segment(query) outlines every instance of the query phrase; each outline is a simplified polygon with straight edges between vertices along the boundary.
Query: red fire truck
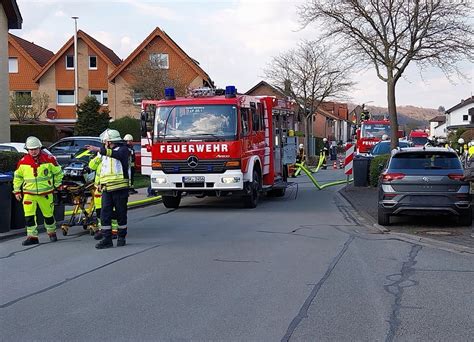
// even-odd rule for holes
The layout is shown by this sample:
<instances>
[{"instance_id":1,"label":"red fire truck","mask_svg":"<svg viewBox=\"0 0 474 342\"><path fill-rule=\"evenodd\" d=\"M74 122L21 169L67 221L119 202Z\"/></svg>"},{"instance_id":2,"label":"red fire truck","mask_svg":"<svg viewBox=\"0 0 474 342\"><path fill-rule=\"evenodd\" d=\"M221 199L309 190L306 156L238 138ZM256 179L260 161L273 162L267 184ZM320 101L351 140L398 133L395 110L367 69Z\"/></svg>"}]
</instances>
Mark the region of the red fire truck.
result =
<instances>
[{"instance_id":1,"label":"red fire truck","mask_svg":"<svg viewBox=\"0 0 474 342\"><path fill-rule=\"evenodd\" d=\"M217 95L215 90L207 88L195 90L192 96L176 98L172 88L166 88L164 100L146 100L142 102L142 135L147 134L143 161L145 174L149 173L151 178L151 188L162 195L163 204L168 208L178 208L182 195L211 196L237 195L241 197L245 207L253 208L257 206L259 197L262 192L276 196L284 196L287 183L287 165L296 162L296 138L287 135L294 123L294 112L291 103L266 96L257 96L237 95L235 87L229 85L221 95ZM151 169L146 170L148 162L146 152L151 153Z\"/></svg>"},{"instance_id":2,"label":"red fire truck","mask_svg":"<svg viewBox=\"0 0 474 342\"><path fill-rule=\"evenodd\" d=\"M373 120L369 119L361 122L360 128L356 130L357 144L357 154L364 154L368 153L373 146L378 142L381 141L383 135L386 134L390 139L391 129L390 122L387 120Z\"/></svg>"},{"instance_id":3,"label":"red fire truck","mask_svg":"<svg viewBox=\"0 0 474 342\"><path fill-rule=\"evenodd\" d=\"M409 135L409 139L414 145L415 146L424 146L428 141L429 135L426 131L422 130L412 130Z\"/></svg>"}]
</instances>

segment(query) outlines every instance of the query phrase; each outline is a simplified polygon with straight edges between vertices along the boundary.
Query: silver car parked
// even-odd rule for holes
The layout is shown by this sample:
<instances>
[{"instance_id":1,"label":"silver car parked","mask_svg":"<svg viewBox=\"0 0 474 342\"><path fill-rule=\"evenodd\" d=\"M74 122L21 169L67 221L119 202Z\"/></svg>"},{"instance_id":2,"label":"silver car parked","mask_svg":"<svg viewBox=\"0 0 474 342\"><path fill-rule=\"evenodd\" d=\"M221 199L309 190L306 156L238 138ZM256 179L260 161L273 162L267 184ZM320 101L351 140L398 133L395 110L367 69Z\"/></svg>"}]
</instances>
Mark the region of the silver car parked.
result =
<instances>
[{"instance_id":1,"label":"silver car parked","mask_svg":"<svg viewBox=\"0 0 474 342\"><path fill-rule=\"evenodd\" d=\"M455 151L447 148L431 147L412 147L393 151L387 167L381 174L379 181L378 210L378 224L385 225L390 225L390 216L403 215L449 215L458 218L459 225L472 225L472 217L471 198L469 184L463 177L463 168Z\"/></svg>"}]
</instances>

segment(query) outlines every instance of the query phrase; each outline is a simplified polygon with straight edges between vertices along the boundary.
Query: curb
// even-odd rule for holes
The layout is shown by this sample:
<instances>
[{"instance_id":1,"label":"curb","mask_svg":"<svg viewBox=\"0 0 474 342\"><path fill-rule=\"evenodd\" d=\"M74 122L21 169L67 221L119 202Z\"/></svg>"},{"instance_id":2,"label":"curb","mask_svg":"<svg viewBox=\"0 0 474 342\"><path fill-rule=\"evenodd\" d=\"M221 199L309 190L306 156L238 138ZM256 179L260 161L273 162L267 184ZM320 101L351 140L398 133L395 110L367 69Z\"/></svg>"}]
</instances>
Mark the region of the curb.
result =
<instances>
[{"instance_id":1,"label":"curb","mask_svg":"<svg viewBox=\"0 0 474 342\"><path fill-rule=\"evenodd\" d=\"M368 214L364 212L359 211L352 203L343 193L342 191L345 187L337 191L339 195L343 197L351 206L352 210L358 215L363 218L363 220L370 223L359 222L369 229L376 229L379 233L390 235L398 239L408 243L422 244L434 248L438 248L446 251L465 254L474 254L474 248L461 245L449 242L442 241L426 237L417 236L405 233L397 232L393 232L389 229L376 223L374 219Z\"/></svg>"},{"instance_id":2,"label":"curb","mask_svg":"<svg viewBox=\"0 0 474 342\"><path fill-rule=\"evenodd\" d=\"M128 209L135 209L144 207L156 204L161 202L161 196L155 196L157 197L148 198L141 200L133 201L127 203ZM25 228L21 229L11 230L8 232L0 234L0 241L7 240L15 238L19 236L26 236L26 229ZM38 226L38 230L41 234L46 231L42 225ZM70 211L65 211L65 216L68 216L72 214L72 210L68 210Z\"/></svg>"}]
</instances>

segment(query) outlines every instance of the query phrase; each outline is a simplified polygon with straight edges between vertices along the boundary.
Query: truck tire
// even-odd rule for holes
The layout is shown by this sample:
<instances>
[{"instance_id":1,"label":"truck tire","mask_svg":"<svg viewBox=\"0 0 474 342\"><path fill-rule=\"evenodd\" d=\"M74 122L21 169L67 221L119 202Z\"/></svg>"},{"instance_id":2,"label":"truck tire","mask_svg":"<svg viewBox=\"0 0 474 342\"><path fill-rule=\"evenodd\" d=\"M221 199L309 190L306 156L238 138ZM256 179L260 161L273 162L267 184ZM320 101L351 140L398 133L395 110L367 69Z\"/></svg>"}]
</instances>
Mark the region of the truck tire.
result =
<instances>
[{"instance_id":1,"label":"truck tire","mask_svg":"<svg viewBox=\"0 0 474 342\"><path fill-rule=\"evenodd\" d=\"M260 176L257 170L254 170L253 173L252 182L249 183L248 186L250 189L250 194L243 197L244 205L245 208L256 208L258 203L260 192Z\"/></svg>"},{"instance_id":2,"label":"truck tire","mask_svg":"<svg viewBox=\"0 0 474 342\"><path fill-rule=\"evenodd\" d=\"M378 223L379 225L388 226L390 225L390 215L385 213L379 208L378 211Z\"/></svg>"},{"instance_id":3,"label":"truck tire","mask_svg":"<svg viewBox=\"0 0 474 342\"><path fill-rule=\"evenodd\" d=\"M462 226L471 226L472 224L472 210L459 216L458 221L459 225Z\"/></svg>"},{"instance_id":4,"label":"truck tire","mask_svg":"<svg viewBox=\"0 0 474 342\"><path fill-rule=\"evenodd\" d=\"M181 199L181 195L179 195L175 197L173 196L162 196L162 200L165 207L168 208L178 208L180 204Z\"/></svg>"}]
</instances>

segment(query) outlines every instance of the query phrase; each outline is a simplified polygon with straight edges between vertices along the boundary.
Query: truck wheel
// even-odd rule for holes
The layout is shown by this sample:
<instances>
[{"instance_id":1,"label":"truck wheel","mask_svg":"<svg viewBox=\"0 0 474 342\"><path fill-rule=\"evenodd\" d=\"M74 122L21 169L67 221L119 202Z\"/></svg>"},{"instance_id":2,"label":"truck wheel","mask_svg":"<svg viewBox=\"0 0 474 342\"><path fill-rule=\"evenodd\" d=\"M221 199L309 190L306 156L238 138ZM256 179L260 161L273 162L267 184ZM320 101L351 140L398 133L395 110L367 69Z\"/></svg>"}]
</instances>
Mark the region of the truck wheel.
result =
<instances>
[{"instance_id":1,"label":"truck wheel","mask_svg":"<svg viewBox=\"0 0 474 342\"><path fill-rule=\"evenodd\" d=\"M385 213L379 208L378 211L378 224L381 225L386 226L390 225L390 217L389 215Z\"/></svg>"},{"instance_id":2,"label":"truck wheel","mask_svg":"<svg viewBox=\"0 0 474 342\"><path fill-rule=\"evenodd\" d=\"M257 207L260 191L260 177L259 173L255 170L253 172L252 182L248 184L248 185L250 189L250 194L244 196L244 204L245 208L253 208Z\"/></svg>"},{"instance_id":3,"label":"truck wheel","mask_svg":"<svg viewBox=\"0 0 474 342\"><path fill-rule=\"evenodd\" d=\"M468 212L463 214L458 218L458 222L460 226L471 226L472 222L472 210Z\"/></svg>"},{"instance_id":4,"label":"truck wheel","mask_svg":"<svg viewBox=\"0 0 474 342\"><path fill-rule=\"evenodd\" d=\"M175 197L173 196L162 196L162 200L165 207L168 208L178 208L180 204L181 199L181 195L179 195Z\"/></svg>"}]
</instances>

